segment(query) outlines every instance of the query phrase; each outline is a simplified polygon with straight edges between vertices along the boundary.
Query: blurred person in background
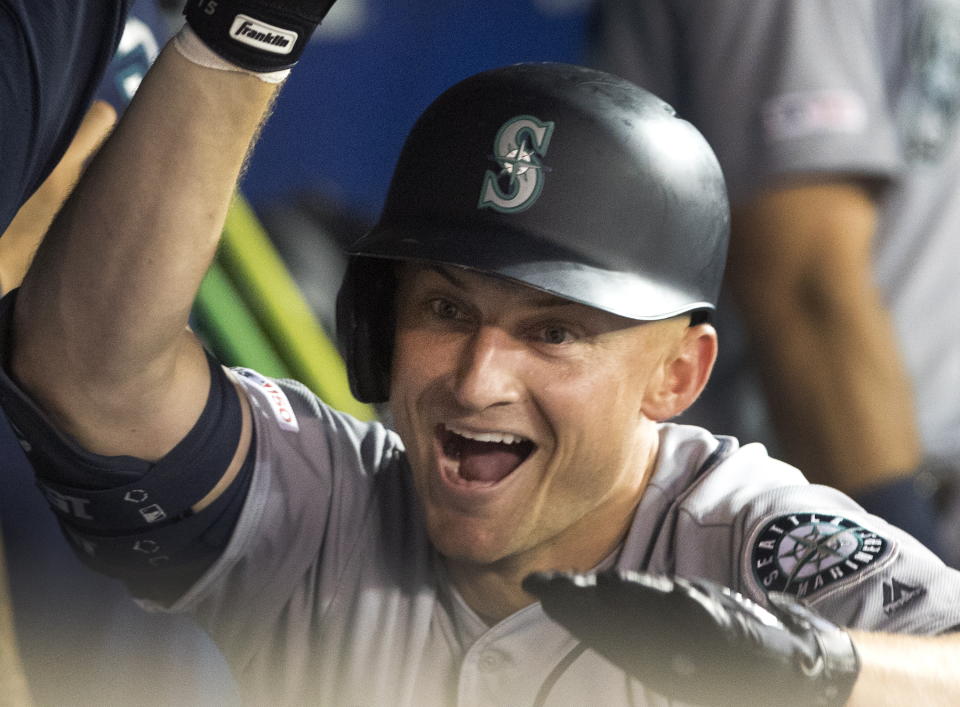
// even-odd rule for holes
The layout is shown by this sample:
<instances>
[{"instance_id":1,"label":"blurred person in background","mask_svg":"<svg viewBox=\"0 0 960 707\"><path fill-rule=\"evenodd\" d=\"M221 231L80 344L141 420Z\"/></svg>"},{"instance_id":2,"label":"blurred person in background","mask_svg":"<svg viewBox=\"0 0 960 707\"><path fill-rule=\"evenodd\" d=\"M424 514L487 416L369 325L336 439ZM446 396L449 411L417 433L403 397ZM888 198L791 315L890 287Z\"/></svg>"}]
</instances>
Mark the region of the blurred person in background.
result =
<instances>
[{"instance_id":1,"label":"blurred person in background","mask_svg":"<svg viewBox=\"0 0 960 707\"><path fill-rule=\"evenodd\" d=\"M960 221L960 135L956 132L960 92L960 4L952 0L847 0L721 0L703 4L680 0L600 0L596 62L661 94L702 130L716 150L727 179L732 203L732 237L726 285L740 313L759 372L780 453L814 480L848 491L865 507L910 531L956 566L960 563L960 517L957 513L956 470L960 463L960 331L952 312L960 293L960 243L955 232ZM737 377L744 360L720 362L734 379L707 396L714 406L728 407L743 382Z\"/></svg>"}]
</instances>

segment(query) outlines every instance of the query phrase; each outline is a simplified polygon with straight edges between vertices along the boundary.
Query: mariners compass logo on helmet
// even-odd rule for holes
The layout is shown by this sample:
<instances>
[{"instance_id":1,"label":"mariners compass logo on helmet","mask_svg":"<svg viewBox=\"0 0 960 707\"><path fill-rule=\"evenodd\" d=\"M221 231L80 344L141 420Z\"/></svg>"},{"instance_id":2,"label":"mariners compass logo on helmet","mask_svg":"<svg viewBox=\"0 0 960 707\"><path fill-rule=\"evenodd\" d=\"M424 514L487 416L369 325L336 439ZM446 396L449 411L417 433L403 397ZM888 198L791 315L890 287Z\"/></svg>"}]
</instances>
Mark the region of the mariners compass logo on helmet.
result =
<instances>
[{"instance_id":1,"label":"mariners compass logo on helmet","mask_svg":"<svg viewBox=\"0 0 960 707\"><path fill-rule=\"evenodd\" d=\"M532 206L543 190L544 170L539 158L546 155L555 126L553 122L540 120L530 115L521 115L508 120L499 130L494 142L494 160L502 166L499 172L488 170L485 175L477 208L490 208L503 213L513 213L522 211Z\"/></svg>"},{"instance_id":2,"label":"mariners compass logo on helmet","mask_svg":"<svg viewBox=\"0 0 960 707\"><path fill-rule=\"evenodd\" d=\"M765 590L784 592L803 598L831 585L854 577L879 564L880 559L890 554L890 542L850 520L838 516L806 512L778 517L763 525L753 544L750 559L756 578Z\"/></svg>"}]
</instances>

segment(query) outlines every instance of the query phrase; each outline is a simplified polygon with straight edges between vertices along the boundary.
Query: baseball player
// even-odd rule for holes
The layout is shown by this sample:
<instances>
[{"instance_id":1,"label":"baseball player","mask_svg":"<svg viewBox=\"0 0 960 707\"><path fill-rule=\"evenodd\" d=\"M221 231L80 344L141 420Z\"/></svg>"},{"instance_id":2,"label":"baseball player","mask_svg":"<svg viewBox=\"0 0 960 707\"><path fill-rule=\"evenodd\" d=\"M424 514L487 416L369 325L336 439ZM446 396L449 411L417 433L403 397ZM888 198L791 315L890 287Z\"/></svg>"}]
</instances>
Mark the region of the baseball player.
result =
<instances>
[{"instance_id":1,"label":"baseball player","mask_svg":"<svg viewBox=\"0 0 960 707\"><path fill-rule=\"evenodd\" d=\"M404 146L381 220L354 248L339 300L339 329L354 392L368 402L388 400L397 432L335 412L294 381L270 380L251 370L225 370L205 354L185 325L190 300L216 245L215 235L245 151L274 93L260 75L287 70L310 22L317 23L330 4L221 0L188 4L188 27L155 64L122 121L85 175L21 288L3 300L2 347L9 363L0 394L64 529L88 563L123 578L147 603L197 615L224 648L250 703L361 705L542 705L704 703L842 703L846 700L958 699L960 683L948 668L958 657L960 575L910 537L829 488L809 486L799 471L768 457L763 448L668 422L692 402L706 383L718 347L712 317L726 249L729 210L716 158L698 132L652 94L602 72L556 64L520 65L478 74L445 92L420 118ZM97 210L94 195L138 209Z\"/></svg>"},{"instance_id":2,"label":"baseball player","mask_svg":"<svg viewBox=\"0 0 960 707\"><path fill-rule=\"evenodd\" d=\"M946 562L960 567L958 516L950 512L948 487L936 497L932 491L938 476L954 487L952 497L960 498L960 405L954 391L960 384L960 329L943 323L951 317L958 286L957 191L960 181L960 141L958 131L960 4L953 0L850 0L720 0L705 6L673 0L604 0L602 66L663 96L701 129L717 153L729 186L734 215L728 281L749 335L783 452L811 478L845 490L863 505L940 548ZM741 355L723 363L731 372L747 370ZM730 409L718 387L710 407ZM733 389L744 377L730 374ZM728 423L724 431L743 429Z\"/></svg>"}]
</instances>

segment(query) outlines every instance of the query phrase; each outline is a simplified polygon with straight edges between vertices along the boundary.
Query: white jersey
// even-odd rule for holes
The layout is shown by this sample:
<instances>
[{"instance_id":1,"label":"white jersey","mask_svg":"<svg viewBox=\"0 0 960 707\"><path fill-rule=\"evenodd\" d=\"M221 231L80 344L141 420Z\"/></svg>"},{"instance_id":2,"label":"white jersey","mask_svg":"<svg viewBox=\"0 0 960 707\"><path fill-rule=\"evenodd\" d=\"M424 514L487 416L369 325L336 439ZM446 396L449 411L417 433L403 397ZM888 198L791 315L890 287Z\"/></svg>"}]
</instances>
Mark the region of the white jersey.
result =
<instances>
[{"instance_id":1,"label":"white jersey","mask_svg":"<svg viewBox=\"0 0 960 707\"><path fill-rule=\"evenodd\" d=\"M605 19L597 60L603 67L658 94L701 130L715 150L725 174L734 206L787 175L866 176L884 182L874 249L874 272L891 312L915 393L919 428L927 454L960 463L960 333L954 308L960 299L960 171L960 0L604 0Z\"/></svg>"},{"instance_id":2,"label":"white jersey","mask_svg":"<svg viewBox=\"0 0 960 707\"><path fill-rule=\"evenodd\" d=\"M318 704L338 706L635 705L667 702L575 640L535 603L489 627L473 612L446 579L442 559L433 551L418 510L400 439L381 425L362 423L328 408L298 383L268 380L248 370L236 373L254 408L257 459L248 499L224 555L172 609L195 612L222 647L250 704ZM948 569L908 535L871 516L837 491L807 484L798 470L768 457L762 445L739 447L733 438L716 438L701 428L663 424L658 464L623 545L601 565L713 579L764 603L768 589L802 595L817 611L843 626L931 635L960 625L960 572Z\"/></svg>"}]
</instances>

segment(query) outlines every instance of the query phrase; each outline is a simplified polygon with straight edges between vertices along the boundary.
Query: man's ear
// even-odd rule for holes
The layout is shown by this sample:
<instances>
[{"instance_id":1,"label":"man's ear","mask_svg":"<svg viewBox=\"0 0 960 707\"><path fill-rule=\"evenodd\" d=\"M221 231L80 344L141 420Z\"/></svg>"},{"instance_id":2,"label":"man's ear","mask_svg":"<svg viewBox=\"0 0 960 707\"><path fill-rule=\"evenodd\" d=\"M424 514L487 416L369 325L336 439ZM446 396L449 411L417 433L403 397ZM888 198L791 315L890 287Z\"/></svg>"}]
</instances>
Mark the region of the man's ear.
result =
<instances>
[{"instance_id":1,"label":"man's ear","mask_svg":"<svg viewBox=\"0 0 960 707\"><path fill-rule=\"evenodd\" d=\"M644 398L642 411L646 417L659 422L667 420L681 414L696 400L706 385L717 357L718 343L716 331L712 325L703 323L686 328L671 354L662 361L659 374L653 378Z\"/></svg>"}]
</instances>

